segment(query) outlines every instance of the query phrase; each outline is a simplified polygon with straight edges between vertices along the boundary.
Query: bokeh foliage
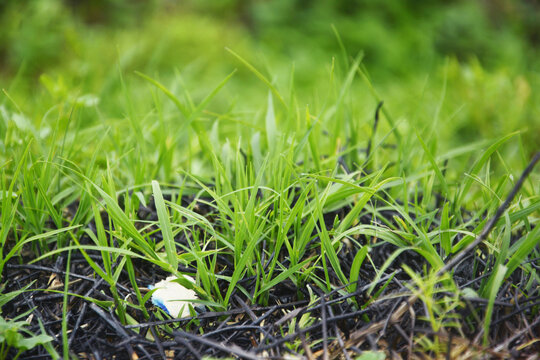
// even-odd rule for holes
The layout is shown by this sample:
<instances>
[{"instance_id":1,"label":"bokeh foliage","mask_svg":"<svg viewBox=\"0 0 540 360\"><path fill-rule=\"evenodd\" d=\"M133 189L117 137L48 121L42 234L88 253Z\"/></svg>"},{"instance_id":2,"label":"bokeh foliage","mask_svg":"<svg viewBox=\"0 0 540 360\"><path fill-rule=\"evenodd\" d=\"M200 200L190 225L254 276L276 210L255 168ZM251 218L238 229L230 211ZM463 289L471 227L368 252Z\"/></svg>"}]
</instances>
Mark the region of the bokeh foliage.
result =
<instances>
[{"instance_id":1,"label":"bokeh foliage","mask_svg":"<svg viewBox=\"0 0 540 360\"><path fill-rule=\"evenodd\" d=\"M301 107L309 102L315 112L324 103L331 72L343 77L357 53L364 52L363 64L372 76L372 81L387 106L401 116L397 125L407 132L412 124L420 128L433 128L440 146L447 149L471 141L504 135L511 131L523 130L524 143L533 147L536 141L533 134L540 132L540 99L537 90L540 86L538 42L540 5L534 0L460 1L334 1L276 0L180 1L164 0L142 1L108 0L91 1L59 0L26 1L4 0L0 5L0 74L3 84L23 112L39 125L52 100L63 101L83 96L87 99L100 98L100 110L105 117L125 117L127 103L118 79L121 72L133 90L133 111L141 114L149 110L147 85L132 74L135 70L166 80L165 84L189 88L196 100L205 97L205 88L213 85L236 68L240 69L228 85L229 90L216 98L214 106L217 113L250 112L246 117L258 117L257 111L265 106L265 87L224 49L231 48L264 72L279 87L286 88L294 68L295 89ZM356 112L350 115L363 122L371 118L376 103L364 86L355 83L360 95L354 99ZM80 112L88 126L96 121L95 113Z\"/></svg>"}]
</instances>

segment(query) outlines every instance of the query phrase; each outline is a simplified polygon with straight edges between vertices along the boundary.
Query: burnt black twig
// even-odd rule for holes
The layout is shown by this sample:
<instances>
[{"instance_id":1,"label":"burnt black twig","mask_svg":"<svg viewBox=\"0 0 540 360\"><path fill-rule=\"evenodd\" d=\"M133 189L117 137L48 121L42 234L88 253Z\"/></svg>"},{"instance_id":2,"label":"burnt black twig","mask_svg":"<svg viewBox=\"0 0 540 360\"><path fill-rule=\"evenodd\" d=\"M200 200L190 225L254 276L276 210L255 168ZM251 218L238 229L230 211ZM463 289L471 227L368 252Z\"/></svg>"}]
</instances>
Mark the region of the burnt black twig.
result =
<instances>
[{"instance_id":1,"label":"burnt black twig","mask_svg":"<svg viewBox=\"0 0 540 360\"><path fill-rule=\"evenodd\" d=\"M256 354L244 350L238 347L233 345L229 346L192 334L182 331L177 330L172 333L175 335L175 340L180 343L185 342L182 340L187 339L193 341L198 342L202 344L219 350L229 354L233 354L242 358L256 360L260 359Z\"/></svg>"},{"instance_id":2,"label":"burnt black twig","mask_svg":"<svg viewBox=\"0 0 540 360\"><path fill-rule=\"evenodd\" d=\"M457 265L474 249L485 240L494 227L498 220L506 210L522 186L524 182L533 169L536 164L540 159L540 151L535 154L535 155L522 174L501 206L497 210L494 216L489 220L475 240L437 271L437 276L440 276Z\"/></svg>"}]
</instances>

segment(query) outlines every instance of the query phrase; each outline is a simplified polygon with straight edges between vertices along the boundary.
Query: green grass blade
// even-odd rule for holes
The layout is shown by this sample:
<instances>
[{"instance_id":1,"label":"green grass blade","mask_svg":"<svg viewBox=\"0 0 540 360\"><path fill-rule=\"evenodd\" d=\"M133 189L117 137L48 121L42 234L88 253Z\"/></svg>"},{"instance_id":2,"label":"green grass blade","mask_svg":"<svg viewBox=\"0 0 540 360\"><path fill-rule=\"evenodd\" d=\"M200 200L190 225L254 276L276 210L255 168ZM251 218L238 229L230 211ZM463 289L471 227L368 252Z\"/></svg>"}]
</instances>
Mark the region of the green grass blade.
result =
<instances>
[{"instance_id":1,"label":"green grass blade","mask_svg":"<svg viewBox=\"0 0 540 360\"><path fill-rule=\"evenodd\" d=\"M255 293L255 297L256 297L272 288L289 277L291 277L300 269L305 266L313 260L313 257L311 257L283 271L278 275L270 281L265 284Z\"/></svg>"},{"instance_id":2,"label":"green grass blade","mask_svg":"<svg viewBox=\"0 0 540 360\"><path fill-rule=\"evenodd\" d=\"M278 132L276 121L272 96L271 91L268 94L267 106L267 110L265 119L265 123L267 143L271 153L276 145L277 138Z\"/></svg>"},{"instance_id":3,"label":"green grass blade","mask_svg":"<svg viewBox=\"0 0 540 360\"><path fill-rule=\"evenodd\" d=\"M446 179L442 173L442 172L437 164L435 159L434 156L433 156L425 143L422 138L416 130L416 135L417 139L422 146L423 150L429 161L443 189L443 195L444 195L446 199L449 195L449 190L448 185Z\"/></svg>"},{"instance_id":4,"label":"green grass blade","mask_svg":"<svg viewBox=\"0 0 540 360\"><path fill-rule=\"evenodd\" d=\"M286 109L288 108L283 98L279 92L271 83L268 79L253 66L230 48L224 48L245 66L258 78L264 83L265 83L272 92L278 99Z\"/></svg>"},{"instance_id":5,"label":"green grass blade","mask_svg":"<svg viewBox=\"0 0 540 360\"><path fill-rule=\"evenodd\" d=\"M136 71L135 70L135 74L136 74L147 81L155 86L159 89L171 100L172 100L175 105L185 118L189 118L190 114L190 112L185 105L181 103L179 99L163 85L161 83L154 79L140 72Z\"/></svg>"},{"instance_id":6,"label":"green grass blade","mask_svg":"<svg viewBox=\"0 0 540 360\"><path fill-rule=\"evenodd\" d=\"M319 208L317 212L319 224L319 228L318 230L321 242L321 257L327 257L333 269L336 273L343 285L348 283L348 280L342 270L339 259L337 254L342 243L337 243L336 248L331 240L325 222L321 205L319 201L319 197L316 195L317 204ZM328 286L331 284L327 284Z\"/></svg>"},{"instance_id":7,"label":"green grass blade","mask_svg":"<svg viewBox=\"0 0 540 360\"><path fill-rule=\"evenodd\" d=\"M171 266L174 270L178 269L178 259L176 251L176 247L171 227L169 214L165 204L161 190L158 182L153 179L152 184L153 194L161 230L165 247L167 261Z\"/></svg>"},{"instance_id":8,"label":"green grass blade","mask_svg":"<svg viewBox=\"0 0 540 360\"><path fill-rule=\"evenodd\" d=\"M511 275L523 262L526 258L540 243L540 226L536 226L533 230L513 245L509 252L512 254L506 265L508 269L506 273L507 277Z\"/></svg>"},{"instance_id":9,"label":"green grass blade","mask_svg":"<svg viewBox=\"0 0 540 360\"><path fill-rule=\"evenodd\" d=\"M449 207L448 203L445 203L442 212L441 216L440 233L440 238L441 246L444 251L445 256L450 255L452 248L451 238L449 230L450 230L449 217L448 210L449 212Z\"/></svg>"},{"instance_id":10,"label":"green grass blade","mask_svg":"<svg viewBox=\"0 0 540 360\"><path fill-rule=\"evenodd\" d=\"M159 259L157 255L153 250L135 227L133 223L119 206L116 200L114 199L97 185L92 182L91 184L103 198L107 207L107 210L110 216L118 227L132 238L135 243L146 255L155 259Z\"/></svg>"},{"instance_id":11,"label":"green grass blade","mask_svg":"<svg viewBox=\"0 0 540 360\"><path fill-rule=\"evenodd\" d=\"M67 324L68 319L67 315L68 309L68 294L70 279L71 257L71 249L68 253L66 265L66 270L64 282L64 289L62 307L62 335L63 355L64 359L69 359L68 329L68 322Z\"/></svg>"},{"instance_id":12,"label":"green grass blade","mask_svg":"<svg viewBox=\"0 0 540 360\"><path fill-rule=\"evenodd\" d=\"M483 327L484 328L483 341L485 346L489 345L488 344L489 336L489 332L491 323L494 304L496 298L505 276L507 272L507 268L503 265L499 265L495 270L495 275L488 289L489 296L488 299L488 304L486 310Z\"/></svg>"},{"instance_id":13,"label":"green grass blade","mask_svg":"<svg viewBox=\"0 0 540 360\"><path fill-rule=\"evenodd\" d=\"M201 113L210 102L219 92L229 81L234 75L235 74L237 70L235 69L210 92L197 106L193 112L190 116L191 118L195 118L197 115Z\"/></svg>"},{"instance_id":14,"label":"green grass blade","mask_svg":"<svg viewBox=\"0 0 540 360\"><path fill-rule=\"evenodd\" d=\"M468 174L472 175L477 174L489 159L492 154L503 144L511 138L520 133L518 132L514 132L503 137L491 145L474 164L468 173ZM467 177L464 182L458 199L454 202L454 206L453 213L463 202L465 197L469 192L474 180L473 177Z\"/></svg>"},{"instance_id":15,"label":"green grass blade","mask_svg":"<svg viewBox=\"0 0 540 360\"><path fill-rule=\"evenodd\" d=\"M369 249L368 246L363 246L356 254L353 260L350 271L349 278L350 285L348 287L348 291L352 293L356 291L358 283L357 282L359 277L360 269L363 263L363 262L367 255Z\"/></svg>"}]
</instances>

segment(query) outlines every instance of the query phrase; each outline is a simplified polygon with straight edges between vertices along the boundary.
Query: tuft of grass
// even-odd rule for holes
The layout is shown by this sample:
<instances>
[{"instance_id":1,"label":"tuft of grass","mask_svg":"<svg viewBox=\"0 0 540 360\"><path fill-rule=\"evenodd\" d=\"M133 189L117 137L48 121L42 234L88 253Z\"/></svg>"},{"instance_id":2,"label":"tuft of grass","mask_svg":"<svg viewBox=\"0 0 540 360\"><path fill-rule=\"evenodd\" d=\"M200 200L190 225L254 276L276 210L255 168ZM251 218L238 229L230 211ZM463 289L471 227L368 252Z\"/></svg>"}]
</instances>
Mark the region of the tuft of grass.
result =
<instances>
[{"instance_id":1,"label":"tuft of grass","mask_svg":"<svg viewBox=\"0 0 540 360\"><path fill-rule=\"evenodd\" d=\"M286 349L309 354L309 346L328 355L330 341L339 344L340 330L332 312L338 302L350 313L361 313L352 328L355 336L376 326L391 332L406 315L381 318L378 306L388 311L407 305L409 319L433 334L413 333L407 341L408 351L442 357L447 338L471 336L470 327L480 329L484 347L492 346L500 340L493 324L502 321L500 304L519 293L519 299L536 299L540 280L534 261L538 258L540 193L538 172L532 171L528 180L516 180L535 149L528 134L539 128L536 123L523 126L532 113L519 107L526 98L508 99L514 85L526 89L521 75L486 69L474 61L463 63L451 58L436 63L432 78L422 84L413 79L381 81L367 72L368 51L350 59L337 28L333 28L343 57L326 60L327 69L314 72L308 87L297 79L298 66L282 75L283 60L269 58L266 68L242 45L219 52L219 61L205 59L182 63L177 71L137 63L138 55L118 51L115 71L94 74L100 86L73 85L77 76L68 70L42 75L40 95L35 98L19 87L22 80L16 76L0 103L0 273L3 282L0 298L3 311L0 356L5 358L41 346L54 358L73 356L77 340L70 337L73 314L92 310L125 340L127 328L145 340L202 338L207 346L218 346L204 337L213 323L197 315L179 325L167 320L154 324L149 333L142 329L148 321L164 320L165 314L150 305L148 285L171 273L179 282L197 292L207 310L218 312L247 307L282 306L279 290L291 289L289 296L300 304L276 323L272 337L284 339ZM41 308L28 303L20 317L12 317L14 304L30 291L61 295L60 328L40 321L20 320ZM9 275L26 264L48 269L63 263L63 291L54 290L46 283L30 283L15 291ZM494 114L492 105L480 101L468 88L481 89L491 84L499 94L492 100L507 116L509 124L502 133L477 114ZM73 280L77 266L84 267L84 280L95 279L96 292L77 293ZM539 315L537 306L531 306L522 320L530 321ZM364 352L360 358L380 358L382 352ZM460 138L475 130L478 142ZM156 48L153 63L166 60ZM226 327L228 313L215 319ZM508 198L519 183L519 196ZM94 46L84 41L82 52ZM182 275L194 276L194 285ZM443 94L434 100L430 93Z\"/></svg>"}]
</instances>

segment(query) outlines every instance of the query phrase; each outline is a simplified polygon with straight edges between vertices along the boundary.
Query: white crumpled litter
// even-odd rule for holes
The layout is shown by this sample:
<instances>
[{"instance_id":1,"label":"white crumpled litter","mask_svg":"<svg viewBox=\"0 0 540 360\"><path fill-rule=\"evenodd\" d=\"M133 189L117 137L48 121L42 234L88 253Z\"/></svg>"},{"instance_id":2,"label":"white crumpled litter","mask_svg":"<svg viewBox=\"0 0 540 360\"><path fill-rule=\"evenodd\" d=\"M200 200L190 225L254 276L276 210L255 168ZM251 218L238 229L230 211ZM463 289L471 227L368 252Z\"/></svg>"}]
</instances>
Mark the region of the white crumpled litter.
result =
<instances>
[{"instance_id":1,"label":"white crumpled litter","mask_svg":"<svg viewBox=\"0 0 540 360\"><path fill-rule=\"evenodd\" d=\"M178 318L190 316L189 305L196 306L191 300L198 300L197 294L192 290L186 288L175 281L178 278L174 276L170 276L163 280L149 287L150 290L156 289L152 295L152 303L162 309L171 316ZM194 283L195 283L193 278L184 275L184 278Z\"/></svg>"}]
</instances>

